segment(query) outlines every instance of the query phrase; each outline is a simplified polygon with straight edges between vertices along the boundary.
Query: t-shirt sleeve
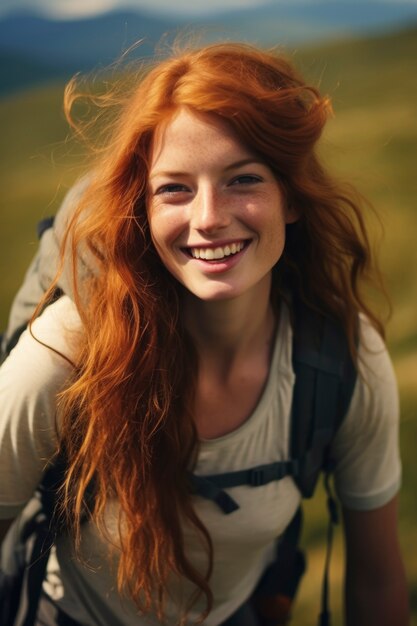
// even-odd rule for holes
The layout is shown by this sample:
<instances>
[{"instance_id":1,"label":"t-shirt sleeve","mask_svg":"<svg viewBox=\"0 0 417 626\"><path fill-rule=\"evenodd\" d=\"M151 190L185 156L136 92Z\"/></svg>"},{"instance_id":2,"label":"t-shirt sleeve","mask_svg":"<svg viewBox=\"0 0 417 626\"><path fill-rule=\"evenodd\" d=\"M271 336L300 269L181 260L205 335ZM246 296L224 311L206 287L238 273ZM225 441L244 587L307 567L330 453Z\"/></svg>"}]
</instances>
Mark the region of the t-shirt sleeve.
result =
<instances>
[{"instance_id":1,"label":"t-shirt sleeve","mask_svg":"<svg viewBox=\"0 0 417 626\"><path fill-rule=\"evenodd\" d=\"M72 366L64 358L34 339L27 329L22 335L18 343L0 369L0 518L10 518L17 515L32 495L48 462L55 452L57 447L59 426L57 422L57 395L68 382L72 373ZM64 296L57 302L47 307L43 313L33 324L32 332L39 340L59 351L69 358L74 354L76 339L80 337L80 321L74 305L68 297Z\"/></svg>"},{"instance_id":2,"label":"t-shirt sleeve","mask_svg":"<svg viewBox=\"0 0 417 626\"><path fill-rule=\"evenodd\" d=\"M361 339L359 349L359 372L350 407L332 446L332 455L336 461L335 480L336 490L343 505L349 509L360 510L369 510L378 508L388 502L398 491L401 479L401 466L399 450L399 406L397 385L391 361L381 337L366 318L361 317Z\"/></svg>"}]
</instances>

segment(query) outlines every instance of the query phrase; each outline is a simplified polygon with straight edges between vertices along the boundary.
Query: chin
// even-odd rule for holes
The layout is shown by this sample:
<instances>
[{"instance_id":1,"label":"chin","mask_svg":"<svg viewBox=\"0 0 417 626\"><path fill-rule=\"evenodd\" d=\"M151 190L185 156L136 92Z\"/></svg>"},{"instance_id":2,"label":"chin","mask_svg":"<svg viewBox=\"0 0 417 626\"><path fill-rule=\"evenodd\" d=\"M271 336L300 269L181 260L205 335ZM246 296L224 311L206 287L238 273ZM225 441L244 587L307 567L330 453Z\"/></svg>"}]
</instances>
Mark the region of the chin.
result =
<instances>
[{"instance_id":1,"label":"chin","mask_svg":"<svg viewBox=\"0 0 417 626\"><path fill-rule=\"evenodd\" d=\"M242 294L242 291L235 288L225 286L224 288L209 289L203 290L202 289L190 290L186 288L194 297L203 302L214 302L225 301L237 298L238 296Z\"/></svg>"}]
</instances>

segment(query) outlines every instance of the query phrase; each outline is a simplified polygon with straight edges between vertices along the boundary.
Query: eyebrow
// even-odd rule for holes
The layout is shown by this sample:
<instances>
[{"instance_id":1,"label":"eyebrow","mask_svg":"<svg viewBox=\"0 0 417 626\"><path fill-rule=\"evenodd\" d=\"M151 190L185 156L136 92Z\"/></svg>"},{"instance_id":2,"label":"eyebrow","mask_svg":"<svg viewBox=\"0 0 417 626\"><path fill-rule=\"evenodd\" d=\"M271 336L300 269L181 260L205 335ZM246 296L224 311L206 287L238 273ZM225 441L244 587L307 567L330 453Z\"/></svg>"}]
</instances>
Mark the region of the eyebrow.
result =
<instances>
[{"instance_id":1,"label":"eyebrow","mask_svg":"<svg viewBox=\"0 0 417 626\"><path fill-rule=\"evenodd\" d=\"M225 168L225 172L233 169L237 169L244 166L252 164L256 164L265 165L265 163L259 159L253 157L249 157L238 161L231 164Z\"/></svg>"},{"instance_id":2,"label":"eyebrow","mask_svg":"<svg viewBox=\"0 0 417 626\"><path fill-rule=\"evenodd\" d=\"M226 166L223 171L227 172L248 165L252 164L256 164L265 165L265 163L261 160L253 157L249 157L232 163ZM165 176L171 178L180 178L189 175L189 173L181 171L170 171L166 170L162 171L157 171L149 176L149 180L159 176Z\"/></svg>"},{"instance_id":3,"label":"eyebrow","mask_svg":"<svg viewBox=\"0 0 417 626\"><path fill-rule=\"evenodd\" d=\"M156 177L161 176L172 178L174 178L179 177L177 178L183 177L188 175L187 172L177 171L173 171L163 170L165 171L160 170L162 171L157 171L153 173L149 176L149 180L151 180Z\"/></svg>"}]
</instances>

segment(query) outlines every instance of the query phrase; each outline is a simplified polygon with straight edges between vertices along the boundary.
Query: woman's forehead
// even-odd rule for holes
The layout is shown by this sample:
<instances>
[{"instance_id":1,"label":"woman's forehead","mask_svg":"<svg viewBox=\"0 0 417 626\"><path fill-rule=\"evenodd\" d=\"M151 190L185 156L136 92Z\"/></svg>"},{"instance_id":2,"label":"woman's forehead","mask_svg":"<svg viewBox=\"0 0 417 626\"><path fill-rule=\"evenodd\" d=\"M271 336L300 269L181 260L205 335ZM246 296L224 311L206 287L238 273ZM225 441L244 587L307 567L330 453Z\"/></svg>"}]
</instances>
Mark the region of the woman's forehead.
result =
<instances>
[{"instance_id":1,"label":"woman's forehead","mask_svg":"<svg viewBox=\"0 0 417 626\"><path fill-rule=\"evenodd\" d=\"M188 157L190 161L197 160L203 156L209 158L216 158L223 157L227 160L229 153L231 158L239 157L243 159L255 156L251 150L246 147L231 124L226 120L212 113L202 113L181 107L169 120L155 130L151 154L151 169L163 167L165 162L173 164L177 161L186 159Z\"/></svg>"}]
</instances>

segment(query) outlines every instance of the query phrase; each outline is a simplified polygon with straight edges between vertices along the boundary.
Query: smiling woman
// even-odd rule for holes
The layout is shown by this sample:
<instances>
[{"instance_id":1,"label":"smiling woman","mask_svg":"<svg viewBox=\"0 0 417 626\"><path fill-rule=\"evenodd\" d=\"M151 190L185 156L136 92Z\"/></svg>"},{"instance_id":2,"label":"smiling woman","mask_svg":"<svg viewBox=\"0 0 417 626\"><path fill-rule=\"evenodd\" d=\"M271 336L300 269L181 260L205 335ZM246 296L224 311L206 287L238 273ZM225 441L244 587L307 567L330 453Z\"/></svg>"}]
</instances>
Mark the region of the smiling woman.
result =
<instances>
[{"instance_id":1,"label":"smiling woman","mask_svg":"<svg viewBox=\"0 0 417 626\"><path fill-rule=\"evenodd\" d=\"M362 297L362 284L374 274L361 204L326 172L316 155L316 145L330 111L329 100L302 79L285 58L247 45L227 43L175 52L130 86L89 173L73 190L51 229L42 236L40 252L27 278L40 292L52 268L58 272L42 302L43 310L0 369L0 476L0 517L8 520L23 509L50 464L58 509L65 522L53 537L43 582L35 570L39 594L29 598L30 623L41 626L53 624L127 626L151 624L226 626L264 626L287 623L301 560L282 561L283 536L298 524L300 495L311 495L320 469L333 468L338 496L344 509L346 547L346 613L348 626L405 626L407 622L405 583L396 530L396 496L400 483L396 380L382 339L383 327ZM75 81L67 88L65 106L69 122L78 95ZM28 301L25 284L16 302ZM55 468L59 467L62 487L57 491ZM299 441L303 442L303 455L294 452ZM113 91L102 102L114 104ZM22 624L23 604L15 625ZM307 417L297 421L301 406Z\"/></svg>"}]
</instances>

